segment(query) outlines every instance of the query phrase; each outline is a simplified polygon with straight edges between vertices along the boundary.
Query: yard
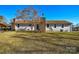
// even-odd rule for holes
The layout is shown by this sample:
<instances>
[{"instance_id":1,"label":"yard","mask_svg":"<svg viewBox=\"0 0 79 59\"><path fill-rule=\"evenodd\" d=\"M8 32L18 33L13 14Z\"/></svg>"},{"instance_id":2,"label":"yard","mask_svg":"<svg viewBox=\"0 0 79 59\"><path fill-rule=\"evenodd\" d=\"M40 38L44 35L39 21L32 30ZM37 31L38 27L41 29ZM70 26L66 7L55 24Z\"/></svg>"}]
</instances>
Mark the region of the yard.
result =
<instances>
[{"instance_id":1,"label":"yard","mask_svg":"<svg viewBox=\"0 0 79 59\"><path fill-rule=\"evenodd\" d=\"M17 53L23 53L21 54L26 53L44 53L42 54L47 53L79 53L79 32L59 32L45 33L41 33L27 32L19 32L14 31L10 32L1 32L0 35L0 53L4 53L2 54L7 53L13 53L11 54L15 53L19 54Z\"/></svg>"}]
</instances>

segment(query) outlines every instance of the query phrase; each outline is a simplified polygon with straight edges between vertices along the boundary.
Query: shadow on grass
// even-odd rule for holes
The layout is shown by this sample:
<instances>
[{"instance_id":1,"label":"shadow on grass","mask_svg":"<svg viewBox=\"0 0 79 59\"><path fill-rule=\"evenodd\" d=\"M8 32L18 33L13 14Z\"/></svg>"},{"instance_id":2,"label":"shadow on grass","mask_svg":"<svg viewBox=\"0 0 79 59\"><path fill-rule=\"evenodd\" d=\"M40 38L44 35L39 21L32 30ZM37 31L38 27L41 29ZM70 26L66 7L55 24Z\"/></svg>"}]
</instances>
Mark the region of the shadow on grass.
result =
<instances>
[{"instance_id":1,"label":"shadow on grass","mask_svg":"<svg viewBox=\"0 0 79 59\"><path fill-rule=\"evenodd\" d=\"M54 35L52 38L65 39L75 40L79 40L79 34L78 33L74 33L73 31L73 33L71 32L67 33L69 32L63 33L64 32L61 32L57 33L47 33L50 35ZM64 36L63 37L63 35L64 35Z\"/></svg>"},{"instance_id":2,"label":"shadow on grass","mask_svg":"<svg viewBox=\"0 0 79 59\"><path fill-rule=\"evenodd\" d=\"M20 52L22 53L23 52L23 53L34 53L34 52L38 52L38 53L40 52L43 53L43 52L48 52L49 53L49 52L52 52L52 53L66 53L67 52L67 53L78 53L79 52L79 49L78 49L79 47L78 46L74 46L72 45L71 47L70 45L64 45L64 44L62 45L62 44L55 43L51 39L42 38L42 37L40 37L37 35L36 37L34 34L32 37L30 36L29 37L24 37L27 36L25 34L23 35L23 34L22 35L20 34L20 35L16 35L11 37L19 38L27 42L27 40L30 40L34 42L41 42L42 43L48 44L53 46L53 45L56 46L57 49L54 48L50 46L46 46L46 45L39 44L39 43L37 44L37 43L33 43L36 44L38 46L44 47L47 48L48 50L45 51L45 50L42 50L42 49L41 50L25 50L25 51L20 51L20 50L18 50L18 54ZM65 49L64 52L63 51L59 51L59 50L57 51L58 48L57 47L63 48L62 49ZM59 39L64 37L57 37ZM51 36L51 38L54 38ZM71 49L73 52L71 52ZM73 48L75 48L74 50ZM68 50L68 51L65 51ZM68 38L69 39L69 38ZM74 52L75 51L75 52Z\"/></svg>"},{"instance_id":3,"label":"shadow on grass","mask_svg":"<svg viewBox=\"0 0 79 59\"><path fill-rule=\"evenodd\" d=\"M15 46L12 45L8 43L0 42L0 54L3 54L14 53L17 51L18 51Z\"/></svg>"}]
</instances>

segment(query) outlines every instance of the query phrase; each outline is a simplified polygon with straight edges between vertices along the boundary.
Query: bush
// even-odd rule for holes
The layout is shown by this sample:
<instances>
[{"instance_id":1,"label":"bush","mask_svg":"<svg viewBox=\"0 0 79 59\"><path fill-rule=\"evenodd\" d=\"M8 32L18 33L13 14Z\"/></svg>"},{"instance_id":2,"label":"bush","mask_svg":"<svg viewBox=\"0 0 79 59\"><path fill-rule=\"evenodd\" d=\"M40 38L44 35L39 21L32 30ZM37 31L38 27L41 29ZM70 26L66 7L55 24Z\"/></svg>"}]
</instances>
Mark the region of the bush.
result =
<instances>
[{"instance_id":1,"label":"bush","mask_svg":"<svg viewBox=\"0 0 79 59\"><path fill-rule=\"evenodd\" d=\"M3 30L5 31L9 29L6 27L2 27L2 31Z\"/></svg>"}]
</instances>

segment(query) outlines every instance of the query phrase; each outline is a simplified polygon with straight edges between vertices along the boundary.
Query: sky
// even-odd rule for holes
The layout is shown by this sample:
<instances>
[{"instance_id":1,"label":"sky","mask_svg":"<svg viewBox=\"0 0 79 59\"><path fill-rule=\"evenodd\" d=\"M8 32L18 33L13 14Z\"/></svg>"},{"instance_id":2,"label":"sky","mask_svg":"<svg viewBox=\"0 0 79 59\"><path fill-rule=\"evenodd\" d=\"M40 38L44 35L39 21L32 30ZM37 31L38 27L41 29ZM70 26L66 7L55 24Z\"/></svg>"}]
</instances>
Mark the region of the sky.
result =
<instances>
[{"instance_id":1,"label":"sky","mask_svg":"<svg viewBox=\"0 0 79 59\"><path fill-rule=\"evenodd\" d=\"M42 14L40 13L44 13L44 15L46 18L46 20L64 20L74 23L72 24L76 24L79 23L79 5L32 5L32 7L36 10L37 10L39 16ZM31 5L0 5L0 15L5 17L6 18L6 22L9 23L10 23L10 22L17 14L17 12L15 11L20 10L24 10L22 9L27 8Z\"/></svg>"}]
</instances>

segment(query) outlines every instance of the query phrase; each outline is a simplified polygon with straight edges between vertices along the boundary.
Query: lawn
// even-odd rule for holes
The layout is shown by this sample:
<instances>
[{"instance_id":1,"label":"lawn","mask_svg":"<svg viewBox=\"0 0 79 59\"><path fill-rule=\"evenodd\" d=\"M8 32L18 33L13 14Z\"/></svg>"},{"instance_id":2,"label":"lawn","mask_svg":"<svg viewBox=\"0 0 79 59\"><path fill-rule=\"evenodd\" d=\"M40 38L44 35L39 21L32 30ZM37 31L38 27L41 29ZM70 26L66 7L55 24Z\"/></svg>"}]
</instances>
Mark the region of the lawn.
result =
<instances>
[{"instance_id":1,"label":"lawn","mask_svg":"<svg viewBox=\"0 0 79 59\"><path fill-rule=\"evenodd\" d=\"M44 53L42 54L47 53L52 53L50 54L54 53L52 54L57 53L55 54L59 53L63 54L61 53L79 53L79 32L59 32L45 33L41 33L27 32L19 32L13 31L11 32L1 32L0 35L0 53L4 54L4 53L8 54L6 53L11 53L11 54L15 53L19 54L20 53L24 54L22 53Z\"/></svg>"}]
</instances>

